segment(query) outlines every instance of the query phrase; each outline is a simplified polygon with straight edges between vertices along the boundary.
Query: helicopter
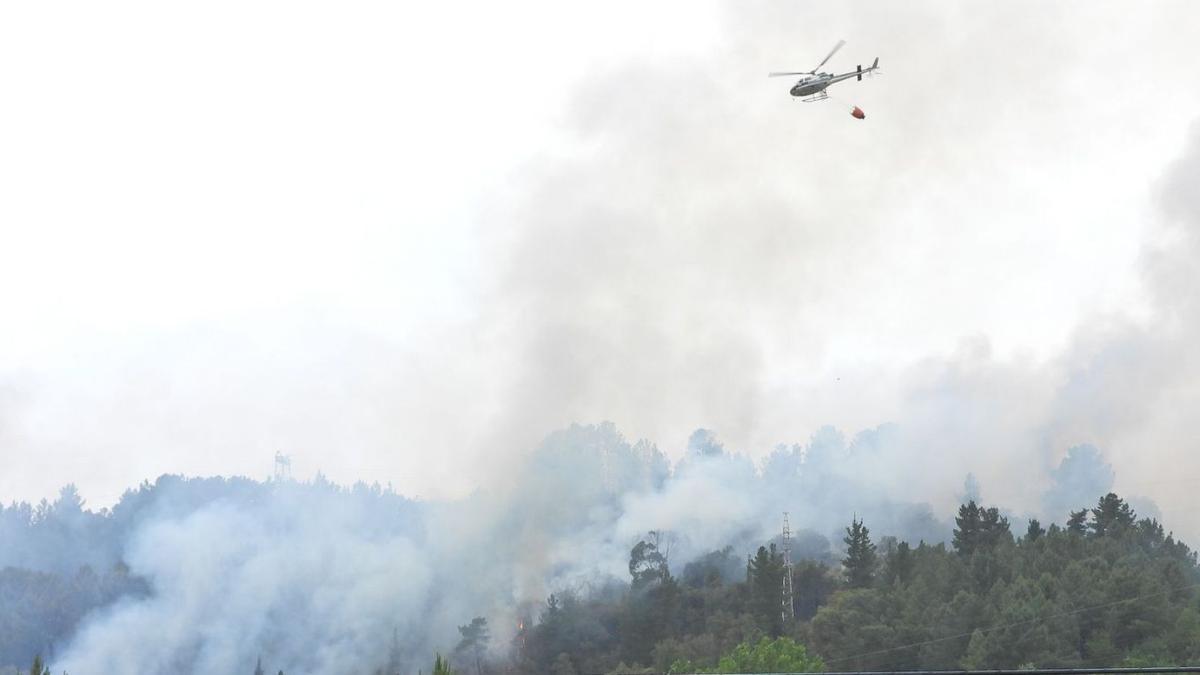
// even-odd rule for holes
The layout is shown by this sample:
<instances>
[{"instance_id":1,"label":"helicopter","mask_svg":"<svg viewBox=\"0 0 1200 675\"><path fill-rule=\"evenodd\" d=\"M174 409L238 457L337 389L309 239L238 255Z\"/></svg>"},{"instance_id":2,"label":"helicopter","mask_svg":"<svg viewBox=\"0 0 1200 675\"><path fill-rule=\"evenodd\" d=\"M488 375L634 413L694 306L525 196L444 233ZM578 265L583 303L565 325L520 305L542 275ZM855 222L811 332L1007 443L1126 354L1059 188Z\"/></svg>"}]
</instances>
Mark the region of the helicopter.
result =
<instances>
[{"instance_id":1,"label":"helicopter","mask_svg":"<svg viewBox=\"0 0 1200 675\"><path fill-rule=\"evenodd\" d=\"M792 96L800 98L805 102L814 102L827 99L828 95L825 90L832 84L855 77L861 82L863 74L872 74L877 71L879 64L878 56L870 67L864 68L860 65L853 71L841 74L820 73L816 72L845 44L845 40L840 40L824 59L812 71L788 72L770 72L767 77L794 76L802 76L790 90Z\"/></svg>"}]
</instances>

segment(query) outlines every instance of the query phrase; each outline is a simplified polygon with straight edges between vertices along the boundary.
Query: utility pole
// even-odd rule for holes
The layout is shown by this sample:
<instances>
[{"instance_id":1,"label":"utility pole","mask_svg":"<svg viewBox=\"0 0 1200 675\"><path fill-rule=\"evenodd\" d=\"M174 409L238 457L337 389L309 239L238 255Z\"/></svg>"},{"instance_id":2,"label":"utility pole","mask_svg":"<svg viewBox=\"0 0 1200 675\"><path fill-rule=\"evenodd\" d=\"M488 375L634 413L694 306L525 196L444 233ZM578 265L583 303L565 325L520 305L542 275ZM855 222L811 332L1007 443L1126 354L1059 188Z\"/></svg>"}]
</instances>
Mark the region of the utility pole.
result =
<instances>
[{"instance_id":1,"label":"utility pole","mask_svg":"<svg viewBox=\"0 0 1200 675\"><path fill-rule=\"evenodd\" d=\"M794 618L793 585L793 570L791 558L791 542L788 512L783 512L783 551L784 573L782 585L781 611L782 619L785 624Z\"/></svg>"},{"instance_id":2,"label":"utility pole","mask_svg":"<svg viewBox=\"0 0 1200 675\"><path fill-rule=\"evenodd\" d=\"M611 451L608 447L600 448L601 475L603 488L608 495L615 495L617 491L613 474Z\"/></svg>"}]
</instances>

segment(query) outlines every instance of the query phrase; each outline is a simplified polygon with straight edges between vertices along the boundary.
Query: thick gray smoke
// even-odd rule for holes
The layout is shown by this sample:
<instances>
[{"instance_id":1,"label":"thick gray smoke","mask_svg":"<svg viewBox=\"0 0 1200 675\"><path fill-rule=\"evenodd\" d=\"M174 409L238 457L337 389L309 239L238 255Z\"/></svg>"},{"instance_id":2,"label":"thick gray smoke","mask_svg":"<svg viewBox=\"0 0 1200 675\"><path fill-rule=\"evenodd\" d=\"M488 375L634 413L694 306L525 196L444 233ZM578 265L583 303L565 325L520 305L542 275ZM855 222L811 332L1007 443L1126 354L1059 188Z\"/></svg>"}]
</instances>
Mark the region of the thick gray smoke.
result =
<instances>
[{"instance_id":1,"label":"thick gray smoke","mask_svg":"<svg viewBox=\"0 0 1200 675\"><path fill-rule=\"evenodd\" d=\"M1134 251L1143 222L1093 222L1138 211L1144 186L1161 168L1191 88L1158 89L1151 76L1195 70L1194 8L1163 3L1132 14L1094 3L1069 13L1032 2L968 8L942 2L805 4L759 1L725 3L714 45L700 54L613 64L585 73L562 116L561 140L511 176L511 190L480 208L476 304L421 318L361 315L335 302L248 312L157 333L89 337L86 347L22 374L0 373L0 457L4 492L35 498L76 477L52 478L66 465L108 488L91 501L111 504L124 484L164 473L258 473L262 458L281 449L345 482L383 475L415 494L463 494L478 486L518 482L513 469L546 432L579 421L613 420L628 435L653 439L674 457L694 427L712 428L732 448L762 461L776 444L803 440L828 423L850 434L893 421L890 444L864 467L887 489L928 499L944 513L967 472L977 475L991 500L1035 513L1067 448L1089 443L1101 449L1124 491L1162 494L1166 508L1183 509L1187 491L1153 485L1152 466L1192 466L1185 424L1168 403L1189 370L1181 320L1191 280L1167 248L1146 253L1142 281L1156 305L1126 307L1125 270L1104 268L1106 246ZM838 36L850 39L835 64L882 59L887 76L842 85L827 104L808 106L788 100L785 81L763 78L767 70L810 67ZM1176 230L1189 207L1184 179L1174 179L1163 202ZM1059 325L1082 306L1099 308L1071 333ZM852 101L868 108L868 120L854 121L840 105ZM375 294L388 295L387 277L367 276ZM1122 15L1120 40L1099 27ZM410 283L394 293L421 295ZM1115 299L1084 304L1091 294ZM418 191L408 184L379 190Z\"/></svg>"},{"instance_id":2,"label":"thick gray smoke","mask_svg":"<svg viewBox=\"0 0 1200 675\"><path fill-rule=\"evenodd\" d=\"M271 668L324 675L391 665L414 669L457 643L456 627L484 615L493 627L495 655L502 656L518 622L551 592L626 582L630 547L653 530L662 533L677 573L689 560L731 544L742 555L776 536L783 510L793 512L801 555L827 560L835 554L829 543L852 512L870 519L877 533L939 541L949 530L925 505L895 502L876 491L847 460L856 453L872 454L876 433L862 435L849 446L835 430L825 430L804 446L780 447L765 473L746 458L728 453L709 432L697 431L684 459L673 468L653 444L627 442L611 424L567 429L550 435L517 471L523 478L509 489L488 490L462 501L418 503L361 484L344 491L319 478L313 483L161 479L151 492L131 493L106 522L80 512L73 492L66 491L41 529L90 517L107 532L77 542L38 540L15 531L3 534L34 554L24 565L78 560L82 549L115 542L130 574L145 580L147 591L96 611L55 660L55 668L71 672L232 673L261 657ZM98 568L116 561L85 560Z\"/></svg>"},{"instance_id":3,"label":"thick gray smoke","mask_svg":"<svg viewBox=\"0 0 1200 675\"><path fill-rule=\"evenodd\" d=\"M90 436L94 455L118 457L127 434L163 472L213 446L272 450L281 437L310 452L343 452L342 472L372 473L364 448L395 448L439 464L451 453L479 491L460 501L406 503L380 513L329 487L281 485L261 501L226 500L163 506L135 525L120 555L152 591L97 612L55 660L55 671L227 674L262 656L271 669L327 675L380 665L395 634L407 663L422 663L457 640L456 626L485 615L501 651L523 608L556 589L624 577L629 547L650 529L673 534L672 566L729 543L744 550L775 535L785 509L821 558L854 513L865 517L874 534L935 541L946 536L956 494L969 472L988 502L1056 522L1108 489L1155 498L1167 527L1195 542L1196 409L1200 403L1200 270L1200 128L1163 176L1139 269L1149 306L1108 308L1083 319L1053 354L1012 356L984 337L966 335L953 353L892 366L855 358L858 347L887 359L889 338L922 324L943 343L941 318L978 307L979 273L1002 311L1041 300L1021 279L1056 261L1040 256L1041 239L1007 258L1030 266L971 268L1023 237L1047 231L1087 234L1075 213L1038 213L1065 184L1088 201L1106 199L1083 178L1041 175L1038 166L1091 144L1071 118L1073 97L1094 95L1105 69L1078 34L1065 54L1058 24L1030 22L1041 3L964 13L933 2L887 18L831 5L797 16L792 3L730 3L721 49L705 58L621 67L589 76L563 120L570 151L535 162L521 175L517 198L487 214L499 265L475 316L401 353L356 334L315 340L237 333L163 342L79 386L100 389L82 405L68 395L29 419L16 413L24 398L0 389L0 426L6 451L34 427L62 448ZM903 75L852 91L893 101L893 125L860 126L832 105L804 112L778 103L782 89L744 84L826 48L831 25L859 30L854 46L906 58ZM902 280L937 277L942 290L913 300ZM1030 96L1041 101L1045 136L1023 124ZM1009 331L1034 330L1037 312L1012 312L1028 322ZM834 339L825 330L844 316L856 317ZM972 227L987 217L1001 223L985 237ZM566 428L572 422L604 419L618 426ZM929 73L937 73L940 97L926 96ZM628 443L615 429L662 443ZM248 396L259 378L273 398ZM683 444L697 425L716 432ZM91 382L125 381L116 393Z\"/></svg>"},{"instance_id":4,"label":"thick gray smoke","mask_svg":"<svg viewBox=\"0 0 1200 675\"><path fill-rule=\"evenodd\" d=\"M653 531L659 532L677 574L689 561L730 544L742 556L777 535L782 512L791 512L799 557L836 561L841 528L852 514L866 519L875 535L939 542L949 536L948 514L940 519L928 505L897 500L864 468L900 451L894 426L863 432L850 441L828 427L802 445L780 446L762 466L726 450L710 431L696 431L683 458L673 467L652 443L626 441L611 424L572 427L552 434L517 469L520 481L453 502L414 502L377 487L338 488L319 477L311 483L160 479L152 491L129 494L91 542L83 532L75 541L22 541L32 559L19 561L27 566L79 560L99 544L119 544L117 554L147 589L94 612L53 663L68 672L235 673L261 656L271 669L329 675L388 666L411 670L426 664L435 651L451 652L459 637L455 628L483 615L493 628L493 656L503 658L519 623L551 592L594 589L626 581L630 547ZM1112 475L1093 448L1074 449L1053 475L1059 486L1046 496L1078 508L1095 500L1087 491L1111 483ZM50 529L85 518L72 491L51 508ZM10 530L4 539L22 542L21 534Z\"/></svg>"},{"instance_id":5,"label":"thick gray smoke","mask_svg":"<svg viewBox=\"0 0 1200 675\"><path fill-rule=\"evenodd\" d=\"M971 453L971 464L994 481L993 500L1035 509L1039 502L1046 516L1059 520L1087 494L1114 488L1132 497L1152 494L1173 526L1190 538L1200 533L1200 524L1186 515L1196 506L1194 494L1197 445L1187 414L1200 400L1200 368L1192 347L1200 337L1200 278L1191 262L1200 251L1200 214L1193 187L1200 178L1200 124L1195 125L1180 157L1157 182L1161 208L1141 258L1145 286L1153 300L1140 317L1112 313L1081 322L1064 352L1042 364L994 358L984 341L968 347L953 361L933 360L913 370L907 409L899 418L924 451L938 454ZM1149 516L1158 511L1144 501Z\"/></svg>"},{"instance_id":6,"label":"thick gray smoke","mask_svg":"<svg viewBox=\"0 0 1200 675\"><path fill-rule=\"evenodd\" d=\"M340 673L375 650L387 650L393 626L409 642L423 639L437 622L439 606L430 603L429 590L439 575L436 556L419 547L420 524L416 508L381 509L379 501L343 494L326 483L303 487L284 483L259 500L239 499L233 490L208 503L190 506L168 488L153 507L155 514L132 532L123 557L133 573L145 577L151 588L150 598L126 600L103 610L88 623L54 667L72 672L223 673L244 671L258 654L290 672Z\"/></svg>"},{"instance_id":7,"label":"thick gray smoke","mask_svg":"<svg viewBox=\"0 0 1200 675\"><path fill-rule=\"evenodd\" d=\"M1033 4L950 12L939 3L915 4L877 18L857 7L805 7L801 21L793 4L764 2L728 5L723 47L705 58L618 68L591 76L563 120L575 152L531 165L524 177L531 183L496 248L510 254L479 331L489 349L514 356L496 381L494 428L515 447L529 446L540 431L580 420L611 419L632 433L675 445L695 426L712 427L733 447L762 458L775 443L805 437L826 423L852 431L888 422L897 424L877 453L857 467L888 493L918 494L947 510L965 473L976 474L993 500L1030 514L1066 507L1043 503L1043 494L1058 491L1052 473L1071 447L1094 444L1122 478L1114 487L1132 494L1161 494L1175 510L1188 506L1186 491L1158 486L1160 461L1195 468L1188 432L1171 426L1172 398L1186 377L1196 291L1185 248L1147 244L1140 258L1142 291L1157 300L1150 306L1096 304L1047 354L1012 353L1000 335L938 333L946 316L971 315L988 302L1013 317L1000 331L1036 332L1038 315L1079 309L1042 306L1047 284L1079 284L1045 272L1059 263L1043 240L1047 232L1079 240L1065 255L1086 254L1090 217L1105 209L1097 175L1031 177L1053 157L1095 147L1065 115L1104 78L1086 48L1067 50L1063 43L1095 46L1084 27L1027 22ZM857 50L902 54L905 80L847 84L839 96L887 100L889 118L858 127L831 102L826 108L778 105L779 90L745 84L837 26L854 26ZM1173 168L1162 204L1143 225L1152 242L1171 240L1188 227L1186 161ZM953 345L922 360L887 363L889 335L908 340L916 325L930 325L931 344ZM921 73L937 73L937 96L911 95ZM1063 180L1083 180L1078 203L1062 206ZM981 277L993 278L986 297L959 297L957 288L977 288ZM1174 39L1162 39L1153 58L1185 54ZM1021 115L1045 115L1043 136L1020 124ZM1014 87L1038 93L1036 112L1011 94ZM500 451L480 464L500 472L510 454ZM935 292L911 278L940 280ZM1160 165L1137 186L1157 180ZM964 57L975 67L947 67ZM846 316L863 322L846 330Z\"/></svg>"}]
</instances>

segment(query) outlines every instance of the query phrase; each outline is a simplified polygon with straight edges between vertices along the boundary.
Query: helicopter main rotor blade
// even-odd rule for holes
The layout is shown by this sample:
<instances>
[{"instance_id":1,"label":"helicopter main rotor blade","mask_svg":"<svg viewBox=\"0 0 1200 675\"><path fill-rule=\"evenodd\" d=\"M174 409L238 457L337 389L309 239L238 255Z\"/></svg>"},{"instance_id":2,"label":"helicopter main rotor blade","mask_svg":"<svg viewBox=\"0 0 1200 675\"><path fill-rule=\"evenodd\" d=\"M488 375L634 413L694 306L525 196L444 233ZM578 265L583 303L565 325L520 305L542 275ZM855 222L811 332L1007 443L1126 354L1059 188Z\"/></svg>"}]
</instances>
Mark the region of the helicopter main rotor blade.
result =
<instances>
[{"instance_id":1,"label":"helicopter main rotor blade","mask_svg":"<svg viewBox=\"0 0 1200 675\"><path fill-rule=\"evenodd\" d=\"M803 75L810 74L807 72L770 72L767 77L793 76Z\"/></svg>"},{"instance_id":2,"label":"helicopter main rotor blade","mask_svg":"<svg viewBox=\"0 0 1200 675\"><path fill-rule=\"evenodd\" d=\"M842 47L846 44L845 40L840 40L823 60L814 68L812 72L814 72L819 69Z\"/></svg>"}]
</instances>

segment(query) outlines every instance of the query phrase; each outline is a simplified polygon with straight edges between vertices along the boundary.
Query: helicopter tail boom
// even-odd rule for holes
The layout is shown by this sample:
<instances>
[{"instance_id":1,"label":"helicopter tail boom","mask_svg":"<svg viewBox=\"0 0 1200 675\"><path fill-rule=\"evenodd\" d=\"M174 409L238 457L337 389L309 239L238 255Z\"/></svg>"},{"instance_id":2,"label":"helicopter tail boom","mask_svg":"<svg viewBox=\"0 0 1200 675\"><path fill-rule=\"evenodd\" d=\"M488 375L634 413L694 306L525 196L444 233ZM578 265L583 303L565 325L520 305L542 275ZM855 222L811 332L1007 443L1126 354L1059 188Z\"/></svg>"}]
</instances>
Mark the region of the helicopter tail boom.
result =
<instances>
[{"instance_id":1,"label":"helicopter tail boom","mask_svg":"<svg viewBox=\"0 0 1200 675\"><path fill-rule=\"evenodd\" d=\"M856 76L858 81L862 81L864 73L874 75L878 68L880 58L876 57L873 63L870 67L864 69L861 65L857 65Z\"/></svg>"}]
</instances>

